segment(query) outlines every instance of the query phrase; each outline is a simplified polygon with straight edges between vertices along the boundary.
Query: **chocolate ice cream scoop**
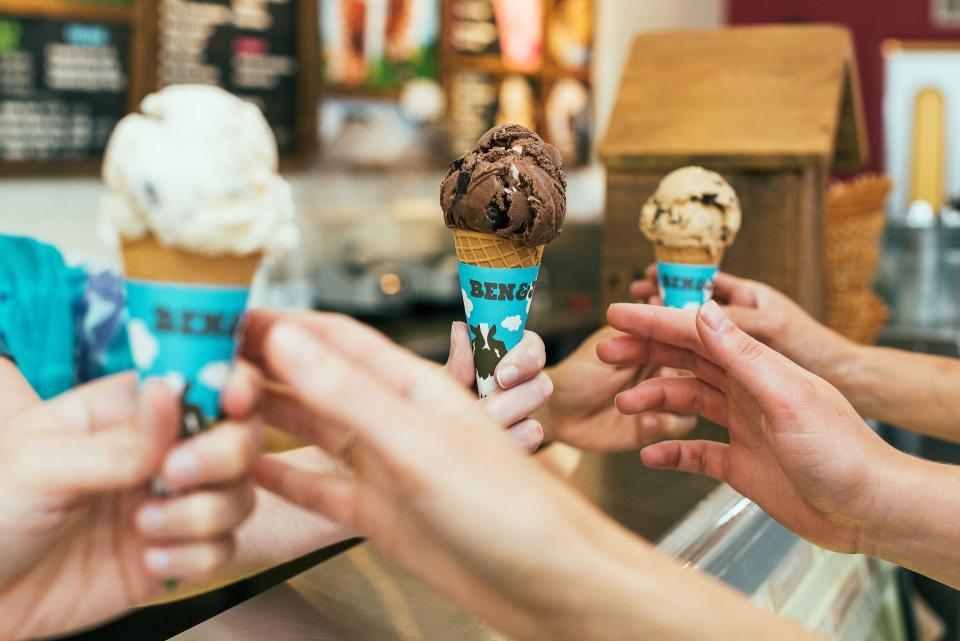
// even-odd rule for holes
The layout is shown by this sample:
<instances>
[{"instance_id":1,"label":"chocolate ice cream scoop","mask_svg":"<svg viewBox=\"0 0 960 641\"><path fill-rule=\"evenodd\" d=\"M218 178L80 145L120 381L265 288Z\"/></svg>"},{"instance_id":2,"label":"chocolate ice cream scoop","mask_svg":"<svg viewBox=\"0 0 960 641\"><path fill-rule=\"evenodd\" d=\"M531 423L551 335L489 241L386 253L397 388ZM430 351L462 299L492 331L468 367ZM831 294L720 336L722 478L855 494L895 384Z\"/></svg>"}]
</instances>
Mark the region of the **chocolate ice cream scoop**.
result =
<instances>
[{"instance_id":1,"label":"chocolate ice cream scoop","mask_svg":"<svg viewBox=\"0 0 960 641\"><path fill-rule=\"evenodd\" d=\"M447 227L491 234L507 239L518 240L529 247L547 244L560 234L566 211L566 180L559 151L532 131L519 125L503 125L492 129L481 137L475 149L454 161L441 185L441 202Z\"/></svg>"}]
</instances>

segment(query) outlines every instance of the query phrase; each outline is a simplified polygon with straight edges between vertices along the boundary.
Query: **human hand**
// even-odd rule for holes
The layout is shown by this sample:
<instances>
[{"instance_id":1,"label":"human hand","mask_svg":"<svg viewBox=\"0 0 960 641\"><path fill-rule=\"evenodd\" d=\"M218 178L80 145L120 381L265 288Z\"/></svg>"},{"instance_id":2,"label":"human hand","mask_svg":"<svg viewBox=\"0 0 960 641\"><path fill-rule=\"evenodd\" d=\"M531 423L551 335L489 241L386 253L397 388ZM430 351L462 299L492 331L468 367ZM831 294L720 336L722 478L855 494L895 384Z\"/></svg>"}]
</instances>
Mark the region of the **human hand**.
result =
<instances>
[{"instance_id":1,"label":"human hand","mask_svg":"<svg viewBox=\"0 0 960 641\"><path fill-rule=\"evenodd\" d=\"M802 367L838 386L835 369L838 365L851 360L851 354L858 346L815 320L795 302L772 287L756 281L740 278L720 271L715 282L714 299L722 306L729 319L740 329L789 358ZM656 264L647 269L647 279L633 283L629 289L633 299L659 305Z\"/></svg>"},{"instance_id":2,"label":"human hand","mask_svg":"<svg viewBox=\"0 0 960 641\"><path fill-rule=\"evenodd\" d=\"M538 627L537 634L563 621L552 608L566 595L580 600L594 548L584 537L606 535L606 522L588 527L584 524L602 516L550 475L528 461L502 432L502 424L478 408L465 387L433 365L390 343L372 330L343 317L316 313L308 318L292 317L273 326L263 341L267 375L289 386L291 397L308 408L315 421L285 424L350 466L349 474L306 472L271 457L262 457L256 475L265 487L365 535L387 553L490 620L510 623L521 638L530 638L528 626ZM543 568L543 573L532 578L530 568ZM541 616L548 602L551 616Z\"/></svg>"},{"instance_id":3,"label":"human hand","mask_svg":"<svg viewBox=\"0 0 960 641\"><path fill-rule=\"evenodd\" d=\"M204 577L226 562L232 552L231 533L252 508L252 489L246 475L257 452L257 430L253 425L229 422L184 443L175 443L179 422L177 401L164 384L153 382L138 394L135 376L127 374L86 385L49 402L27 408L0 426L0 550L6 550L0 557L0 638L19 639L52 636L101 622L163 594L166 579L189 581ZM166 500L149 496L146 485L155 474L179 494Z\"/></svg>"},{"instance_id":4,"label":"human hand","mask_svg":"<svg viewBox=\"0 0 960 641\"><path fill-rule=\"evenodd\" d=\"M479 404L501 424L506 426L510 436L526 450L535 451L543 441L543 428L539 421L531 417L545 405L553 391L553 384L549 376L543 372L546 359L544 343L538 335L525 330L521 341L503 357L495 369L494 376L497 389L487 397L479 400ZM450 355L443 369L466 389L472 389L475 381L475 369L469 332L466 323L457 322L452 325Z\"/></svg>"},{"instance_id":5,"label":"human hand","mask_svg":"<svg viewBox=\"0 0 960 641\"><path fill-rule=\"evenodd\" d=\"M884 469L895 454L868 426L835 388L739 330L713 301L704 306L699 313L644 305L619 304L611 306L607 317L612 326L628 334L606 340L597 347L602 361L618 365L634 365L642 362L691 370L697 378L647 380L617 398L618 409L627 414L657 410L698 413L729 430L730 445L706 441L669 441L647 447L642 453L643 462L651 467L697 473L725 481L796 533L822 546L845 552L857 552L862 532L880 518L877 509L886 484Z\"/></svg>"},{"instance_id":6,"label":"human hand","mask_svg":"<svg viewBox=\"0 0 960 641\"><path fill-rule=\"evenodd\" d=\"M517 346L510 350L497 366L495 373L498 389L488 397L477 402L505 428L512 439L528 451L535 451L543 441L543 427L531 415L543 406L553 389L550 379L543 371L545 360L545 348L539 336L527 330ZM317 418L308 406L296 401L290 389L278 381L270 381L263 390L260 408L268 424L292 433L310 433ZM295 320L309 325L322 316L314 313L285 313L254 310L248 314L241 354L244 359L261 370L266 370L265 341L274 326L284 320ZM466 323L453 323L449 359L442 369L464 389L472 389L476 378L472 350ZM251 385L236 385L226 391L224 403L234 403L244 411L252 411L259 390Z\"/></svg>"},{"instance_id":7,"label":"human hand","mask_svg":"<svg viewBox=\"0 0 960 641\"><path fill-rule=\"evenodd\" d=\"M676 415L664 412L649 412L628 417L616 410L615 401L617 395L629 389L642 380L657 375L659 368L638 364L615 366L604 363L597 358L596 347L602 340L620 333L607 327L594 333L572 354L547 372L554 383L555 391L542 412L537 415L544 427L549 440L558 440L584 450L606 452L636 449L659 440L681 438L696 426L696 417ZM667 370L661 375L670 376L680 375L674 370Z\"/></svg>"}]
</instances>

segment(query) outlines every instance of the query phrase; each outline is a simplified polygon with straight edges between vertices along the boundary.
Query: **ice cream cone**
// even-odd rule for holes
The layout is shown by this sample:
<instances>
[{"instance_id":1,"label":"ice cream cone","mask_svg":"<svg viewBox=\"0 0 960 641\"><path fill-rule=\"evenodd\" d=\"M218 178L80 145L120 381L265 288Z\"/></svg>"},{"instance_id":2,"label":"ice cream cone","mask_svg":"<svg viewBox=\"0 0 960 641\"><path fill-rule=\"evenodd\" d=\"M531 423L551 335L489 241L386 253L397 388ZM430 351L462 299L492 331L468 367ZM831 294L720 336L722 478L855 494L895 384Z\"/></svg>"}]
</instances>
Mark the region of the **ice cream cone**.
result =
<instances>
[{"instance_id":1,"label":"ice cream cone","mask_svg":"<svg viewBox=\"0 0 960 641\"><path fill-rule=\"evenodd\" d=\"M544 246L528 247L518 240L504 239L494 235L464 230L453 230L458 262L479 267L500 268L523 268L536 266L540 264L543 256Z\"/></svg>"},{"instance_id":2,"label":"ice cream cone","mask_svg":"<svg viewBox=\"0 0 960 641\"><path fill-rule=\"evenodd\" d=\"M150 235L145 238L136 240L123 240L122 247L124 270L128 278L142 280L193 284L230 285L243 286L251 283L261 260L260 253L243 256L223 255L219 256L206 256L163 245Z\"/></svg>"},{"instance_id":3,"label":"ice cream cone","mask_svg":"<svg viewBox=\"0 0 960 641\"><path fill-rule=\"evenodd\" d=\"M702 247L671 247L658 245L655 249L656 258L658 262L662 262L679 264L702 265L718 265L722 262L723 254L722 250L712 255L710 251Z\"/></svg>"}]
</instances>

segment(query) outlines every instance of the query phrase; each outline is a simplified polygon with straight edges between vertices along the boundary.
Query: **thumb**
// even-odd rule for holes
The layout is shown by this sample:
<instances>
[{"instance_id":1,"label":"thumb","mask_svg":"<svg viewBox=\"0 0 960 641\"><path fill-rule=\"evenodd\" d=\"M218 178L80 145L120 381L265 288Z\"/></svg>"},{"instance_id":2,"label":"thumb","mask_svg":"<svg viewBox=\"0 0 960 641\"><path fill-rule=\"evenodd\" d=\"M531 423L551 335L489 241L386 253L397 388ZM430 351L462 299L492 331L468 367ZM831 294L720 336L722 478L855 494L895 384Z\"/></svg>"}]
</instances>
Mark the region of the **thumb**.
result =
<instances>
[{"instance_id":1,"label":"thumb","mask_svg":"<svg viewBox=\"0 0 960 641\"><path fill-rule=\"evenodd\" d=\"M710 301L701 307L696 320L698 333L711 361L718 365L760 401L776 401L788 384L789 361L748 335L731 322L716 302Z\"/></svg>"},{"instance_id":2,"label":"thumb","mask_svg":"<svg viewBox=\"0 0 960 641\"><path fill-rule=\"evenodd\" d=\"M95 425L92 432L63 435L50 435L44 447L31 449L40 451L41 457L34 457L36 464L32 466L40 484L52 493L78 497L95 493L128 490L144 484L158 471L164 455L176 438L179 425L179 410L175 396L167 386L159 381L150 381L143 389L135 414L112 425ZM101 395L87 395L86 399L90 404L110 402Z\"/></svg>"},{"instance_id":3,"label":"thumb","mask_svg":"<svg viewBox=\"0 0 960 641\"><path fill-rule=\"evenodd\" d=\"M471 343L466 323L460 322L454 322L451 329L451 342L448 360L444 367L445 372L461 385L468 388L472 387L475 377L475 369Z\"/></svg>"}]
</instances>

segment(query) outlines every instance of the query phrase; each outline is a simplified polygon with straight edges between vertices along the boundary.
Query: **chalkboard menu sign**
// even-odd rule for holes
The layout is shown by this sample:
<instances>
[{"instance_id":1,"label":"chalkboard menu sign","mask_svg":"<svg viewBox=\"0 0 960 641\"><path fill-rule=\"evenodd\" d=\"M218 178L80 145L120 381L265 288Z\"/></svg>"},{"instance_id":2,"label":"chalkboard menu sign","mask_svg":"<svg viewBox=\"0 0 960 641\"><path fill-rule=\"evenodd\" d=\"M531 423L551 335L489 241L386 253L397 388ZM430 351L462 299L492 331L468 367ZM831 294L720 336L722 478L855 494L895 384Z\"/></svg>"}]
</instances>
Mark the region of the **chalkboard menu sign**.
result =
<instances>
[{"instance_id":1,"label":"chalkboard menu sign","mask_svg":"<svg viewBox=\"0 0 960 641\"><path fill-rule=\"evenodd\" d=\"M0 0L0 174L57 173L74 170L96 171L112 129L123 116L133 110L147 93L171 84L194 83L216 84L262 108L276 135L286 165L307 159L315 145L318 48L317 0Z\"/></svg>"},{"instance_id":2,"label":"chalkboard menu sign","mask_svg":"<svg viewBox=\"0 0 960 641\"><path fill-rule=\"evenodd\" d=\"M84 20L17 16L0 12L0 163L16 163L94 159L102 153L109 135L117 121L127 113L129 104L129 25Z\"/></svg>"},{"instance_id":3,"label":"chalkboard menu sign","mask_svg":"<svg viewBox=\"0 0 960 641\"><path fill-rule=\"evenodd\" d=\"M216 84L260 106L274 130L282 153L287 155L302 152L305 145L311 145L314 128L311 123L316 117L311 88L314 78L302 81L303 75L312 75L310 60L315 57L316 37L305 47L301 21L305 5L315 4L317 0L159 0L158 72L157 77L160 86L183 83L199 83Z\"/></svg>"}]
</instances>

